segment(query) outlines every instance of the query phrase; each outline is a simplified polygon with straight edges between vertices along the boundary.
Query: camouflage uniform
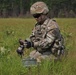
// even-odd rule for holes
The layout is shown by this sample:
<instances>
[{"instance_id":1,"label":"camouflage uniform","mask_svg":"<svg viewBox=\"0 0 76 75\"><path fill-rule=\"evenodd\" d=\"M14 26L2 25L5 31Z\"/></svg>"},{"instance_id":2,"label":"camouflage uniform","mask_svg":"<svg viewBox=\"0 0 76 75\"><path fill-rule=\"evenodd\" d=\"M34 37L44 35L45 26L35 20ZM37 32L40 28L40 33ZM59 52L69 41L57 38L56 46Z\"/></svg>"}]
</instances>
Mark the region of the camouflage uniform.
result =
<instances>
[{"instance_id":1,"label":"camouflage uniform","mask_svg":"<svg viewBox=\"0 0 76 75\"><path fill-rule=\"evenodd\" d=\"M30 11L33 16L37 21L39 23L36 23L34 28L30 37L30 43L29 41L27 45L26 43L28 42L25 42L24 44L26 48L28 44L29 46L27 47L32 47L30 46L34 47L35 51L33 51L30 53L30 57L33 58L37 59L37 60L39 63L41 59L50 58L50 54L51 56L52 54L56 57L60 56L63 52L64 47L63 43L63 39L61 33L60 35L60 31L58 25L54 20L47 18L47 13L48 15L49 10L46 4L45 3L40 1L41 2L37 2L35 3L30 7ZM41 21L45 21L41 24L39 22L40 17L38 18L39 17L35 15L39 15L37 14L41 14L46 17L42 18L41 17ZM16 52L21 53L22 52L21 48L22 49L25 47L20 47L21 49ZM23 41L20 41L20 44L22 42L23 44Z\"/></svg>"},{"instance_id":2,"label":"camouflage uniform","mask_svg":"<svg viewBox=\"0 0 76 75\"><path fill-rule=\"evenodd\" d=\"M30 57L36 58L37 60L38 56L40 58L41 56L43 60L44 58L50 56L48 55L52 54L56 56L60 55L62 51L64 46L63 45L63 39L60 33L60 31L57 23L54 21L48 18L47 18L43 24L41 25L37 23L35 26L35 27L32 32L32 35L30 37L32 43L33 41L34 45L35 46L33 46L35 50L36 51L34 51L30 53Z\"/></svg>"}]
</instances>

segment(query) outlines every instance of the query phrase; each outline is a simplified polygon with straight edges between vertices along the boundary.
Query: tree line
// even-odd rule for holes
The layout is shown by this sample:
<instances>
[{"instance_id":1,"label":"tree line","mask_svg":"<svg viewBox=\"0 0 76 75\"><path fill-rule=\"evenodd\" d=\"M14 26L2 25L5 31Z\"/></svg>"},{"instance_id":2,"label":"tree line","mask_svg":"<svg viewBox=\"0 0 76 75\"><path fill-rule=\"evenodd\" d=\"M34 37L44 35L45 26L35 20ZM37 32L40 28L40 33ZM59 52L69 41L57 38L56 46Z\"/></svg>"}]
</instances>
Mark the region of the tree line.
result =
<instances>
[{"instance_id":1,"label":"tree line","mask_svg":"<svg viewBox=\"0 0 76 75\"><path fill-rule=\"evenodd\" d=\"M30 13L30 9L29 11L31 5L35 2L40 0L1 0L0 1L0 17L31 17ZM76 16L76 0L42 0L40 1L44 1L48 6L50 11L49 12L49 16L52 17L67 17L65 18L71 17L75 18Z\"/></svg>"}]
</instances>

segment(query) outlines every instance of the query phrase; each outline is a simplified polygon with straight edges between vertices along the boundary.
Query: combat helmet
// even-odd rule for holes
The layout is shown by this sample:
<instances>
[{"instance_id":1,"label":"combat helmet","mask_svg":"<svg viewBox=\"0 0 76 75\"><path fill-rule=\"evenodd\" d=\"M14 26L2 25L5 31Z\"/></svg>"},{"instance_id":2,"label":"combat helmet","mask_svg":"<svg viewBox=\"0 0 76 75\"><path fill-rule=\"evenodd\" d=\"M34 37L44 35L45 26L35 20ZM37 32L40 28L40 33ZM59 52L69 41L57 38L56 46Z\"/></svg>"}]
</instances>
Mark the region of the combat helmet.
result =
<instances>
[{"instance_id":1,"label":"combat helmet","mask_svg":"<svg viewBox=\"0 0 76 75\"><path fill-rule=\"evenodd\" d=\"M30 12L32 15L35 14L41 14L39 13L47 14L49 11L48 6L43 2L40 1L35 3L30 7Z\"/></svg>"}]
</instances>

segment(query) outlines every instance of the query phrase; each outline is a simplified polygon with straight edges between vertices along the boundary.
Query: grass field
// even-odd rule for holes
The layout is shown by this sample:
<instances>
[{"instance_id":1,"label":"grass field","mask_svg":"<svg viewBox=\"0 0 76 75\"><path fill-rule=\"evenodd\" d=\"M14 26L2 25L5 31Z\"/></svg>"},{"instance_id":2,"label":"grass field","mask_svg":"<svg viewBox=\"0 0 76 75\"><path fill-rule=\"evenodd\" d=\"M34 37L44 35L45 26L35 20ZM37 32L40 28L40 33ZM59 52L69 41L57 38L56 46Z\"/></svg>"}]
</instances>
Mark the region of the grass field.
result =
<instances>
[{"instance_id":1,"label":"grass field","mask_svg":"<svg viewBox=\"0 0 76 75\"><path fill-rule=\"evenodd\" d=\"M68 53L67 57L62 59L62 61L54 62L53 61L51 62L48 61L42 62L43 64L37 67L33 67L29 70L28 68L23 67L21 60L21 58L17 55L16 51L18 46L19 46L18 40L19 38L23 39L28 38L31 33L32 30L36 21L33 19L25 19L15 18L11 18L5 19L7 18L4 18L0 19L0 75L76 75L76 19L74 18L66 18L68 19L64 18L56 19L56 20L59 25L61 32L63 35L65 39L65 43L66 49L68 52ZM33 50L31 49L25 51L25 56L23 58L28 55L29 55L30 50Z\"/></svg>"}]
</instances>

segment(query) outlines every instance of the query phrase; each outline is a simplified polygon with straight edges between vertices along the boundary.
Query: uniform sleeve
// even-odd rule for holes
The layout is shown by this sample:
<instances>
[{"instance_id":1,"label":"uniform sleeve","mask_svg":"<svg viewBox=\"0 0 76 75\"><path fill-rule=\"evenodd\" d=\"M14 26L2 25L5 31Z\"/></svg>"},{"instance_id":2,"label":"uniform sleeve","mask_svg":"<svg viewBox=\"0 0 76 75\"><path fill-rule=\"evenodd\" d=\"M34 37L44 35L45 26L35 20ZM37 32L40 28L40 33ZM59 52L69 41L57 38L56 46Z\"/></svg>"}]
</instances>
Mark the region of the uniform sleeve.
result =
<instances>
[{"instance_id":1,"label":"uniform sleeve","mask_svg":"<svg viewBox=\"0 0 76 75\"><path fill-rule=\"evenodd\" d=\"M32 42L34 38L35 40L35 33L34 35L35 30L35 26L34 29L33 29L31 34L30 37L30 38Z\"/></svg>"},{"instance_id":2,"label":"uniform sleeve","mask_svg":"<svg viewBox=\"0 0 76 75\"><path fill-rule=\"evenodd\" d=\"M39 46L43 49L48 48L52 45L56 38L56 35L54 34L57 34L56 29L52 29L54 30L50 30L46 35L46 38L43 39L39 41Z\"/></svg>"}]
</instances>

